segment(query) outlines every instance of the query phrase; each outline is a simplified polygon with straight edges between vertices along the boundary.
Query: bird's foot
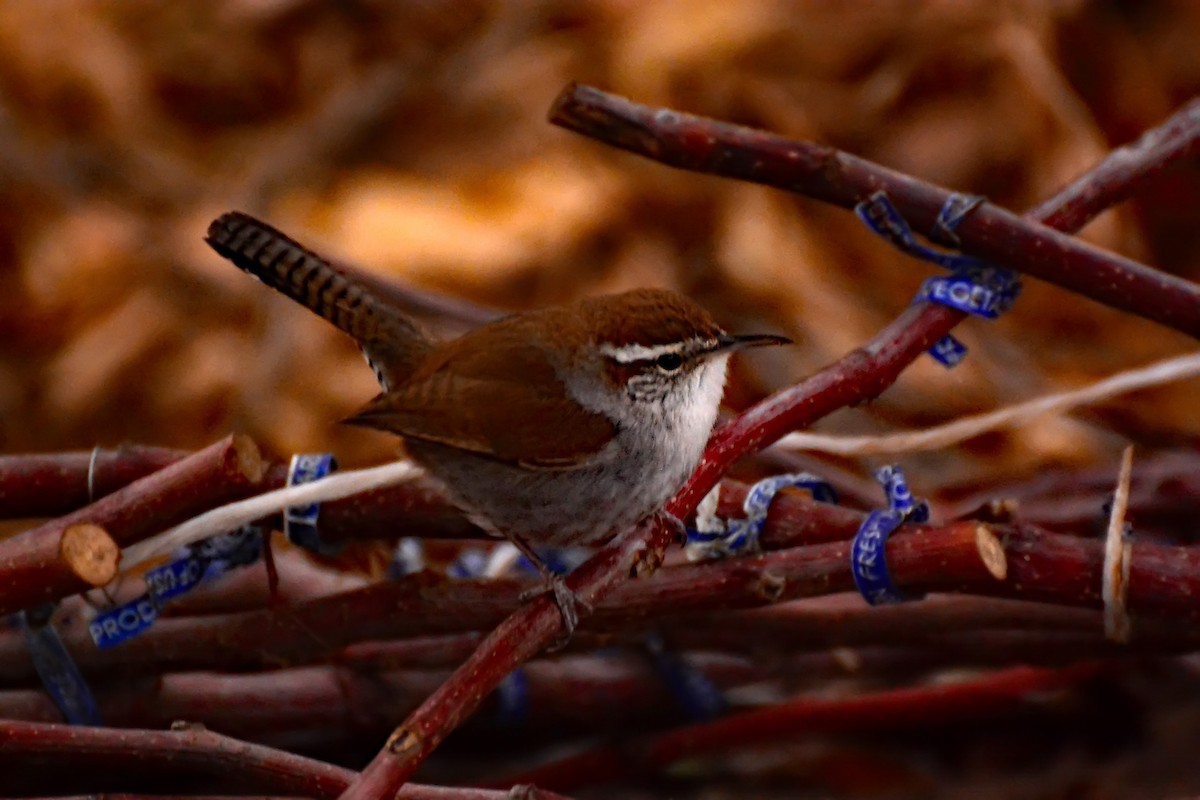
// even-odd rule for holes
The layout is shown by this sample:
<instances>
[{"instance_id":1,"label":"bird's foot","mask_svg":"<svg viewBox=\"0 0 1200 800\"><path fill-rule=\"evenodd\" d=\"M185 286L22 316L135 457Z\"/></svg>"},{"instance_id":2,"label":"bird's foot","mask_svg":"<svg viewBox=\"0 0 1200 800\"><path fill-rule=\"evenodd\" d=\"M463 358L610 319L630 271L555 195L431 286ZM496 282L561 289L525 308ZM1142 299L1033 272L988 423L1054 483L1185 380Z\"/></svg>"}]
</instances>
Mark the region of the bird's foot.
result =
<instances>
[{"instance_id":1,"label":"bird's foot","mask_svg":"<svg viewBox=\"0 0 1200 800\"><path fill-rule=\"evenodd\" d=\"M551 574L545 576L545 581L542 585L529 589L521 594L521 600L525 602L548 593L552 595L555 603L562 617L564 630L562 636L549 648L548 652L559 650L566 646L578 625L581 613L590 614L593 610L592 606L585 601L567 585L565 579L561 576Z\"/></svg>"}]
</instances>

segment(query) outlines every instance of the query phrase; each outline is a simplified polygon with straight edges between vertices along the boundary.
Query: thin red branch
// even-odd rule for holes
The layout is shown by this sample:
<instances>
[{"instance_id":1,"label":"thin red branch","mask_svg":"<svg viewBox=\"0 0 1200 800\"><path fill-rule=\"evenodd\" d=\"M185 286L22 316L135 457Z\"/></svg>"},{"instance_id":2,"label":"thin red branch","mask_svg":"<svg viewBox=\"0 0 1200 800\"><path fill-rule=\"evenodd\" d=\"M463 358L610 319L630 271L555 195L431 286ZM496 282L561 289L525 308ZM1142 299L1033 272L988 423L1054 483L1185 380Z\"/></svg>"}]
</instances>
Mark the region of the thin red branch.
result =
<instances>
[{"instance_id":1,"label":"thin red branch","mask_svg":"<svg viewBox=\"0 0 1200 800\"><path fill-rule=\"evenodd\" d=\"M327 798L334 797L355 775L349 770L258 745L253 745L198 728L164 731L93 728L0 720L0 766L5 776L5 789L20 791L52 791L65 784L89 791L136 790L138 780L160 771L183 772L213 788L227 787L242 792L259 792Z\"/></svg>"},{"instance_id":2,"label":"thin red branch","mask_svg":"<svg viewBox=\"0 0 1200 800\"><path fill-rule=\"evenodd\" d=\"M132 445L114 450L98 450L93 462L91 451L0 456L0 520L67 515L89 503L88 477L91 472L93 499L99 499L191 455L187 451ZM441 487L429 478L422 478L397 486L376 490L325 504L321 513L321 536L330 544L362 539L391 539L404 535L444 538L480 537L484 535L449 504ZM285 486L288 470L286 465L271 465L259 486L264 491ZM280 526L279 516L263 521L269 525Z\"/></svg>"},{"instance_id":3,"label":"thin red branch","mask_svg":"<svg viewBox=\"0 0 1200 800\"><path fill-rule=\"evenodd\" d=\"M58 516L66 514L173 463L189 454L183 451L147 446L126 446L113 450L97 450L94 459L91 451L61 453L0 456L0 519L20 519ZM89 497L89 471L92 479L91 493Z\"/></svg>"},{"instance_id":4,"label":"thin red branch","mask_svg":"<svg viewBox=\"0 0 1200 800\"><path fill-rule=\"evenodd\" d=\"M849 209L878 191L884 191L917 231L932 230L939 211L953 192L830 147L685 113L642 105L587 86L572 84L562 91L549 114L552 123L667 165L781 188ZM1097 301L1159 323L1200 338L1200 286L1094 246L1039 223L1039 216L1020 217L993 204L980 204L955 231L965 252L1056 284ZM1119 161L1137 162L1142 175L1102 173L1112 185L1091 185L1088 190L1114 200L1129 192L1133 182L1195 152L1200 141L1200 111L1189 106L1150 138L1151 145L1129 154L1119 150L1106 159L1112 168ZM1034 211L1044 219L1054 218L1061 224L1082 224L1089 203L1076 182L1065 196L1056 197ZM1069 204L1073 214L1053 215L1063 202Z\"/></svg>"},{"instance_id":5,"label":"thin red branch","mask_svg":"<svg viewBox=\"0 0 1200 800\"><path fill-rule=\"evenodd\" d=\"M134 791L154 774L188 775L196 788L203 786L211 791L253 792L316 798L336 798L356 774L343 768L192 727L168 731L81 727L0 720L0 774L4 775L4 790L22 793L76 791ZM397 796L405 800L506 800L508 792L415 785L409 785ZM537 795L552 800L561 796L539 791Z\"/></svg>"},{"instance_id":6,"label":"thin red branch","mask_svg":"<svg viewBox=\"0 0 1200 800\"><path fill-rule=\"evenodd\" d=\"M1065 689L1088 680L1102 671L1098 665L1085 664L1058 670L1017 667L969 681L867 693L846 698L826 699L805 697L759 709L625 743L621 748L605 747L570 756L514 776L512 780L566 789L584 786L592 787L633 775L660 770L681 759L766 744L777 745L780 741L801 736L835 733L864 733L982 717L1012 709L1015 704L1039 700L1049 691ZM494 785L510 785L509 778Z\"/></svg>"},{"instance_id":7,"label":"thin red branch","mask_svg":"<svg viewBox=\"0 0 1200 800\"><path fill-rule=\"evenodd\" d=\"M142 680L120 677L108 682L93 682L92 691L107 726L161 729L180 719L195 720L237 738L272 744L303 742L310 747L384 733L396 718L410 712L447 676L444 671L395 670L375 671L356 664L352 667L314 666L243 675L202 672L174 673ZM622 724L677 721L680 717L676 704L644 657L629 652L567 657L530 663L524 668L522 726L590 731ZM765 680L770 673L749 663L744 657L699 654L686 658L691 667L721 688ZM0 690L0 719L55 723L62 717L46 693L37 690Z\"/></svg>"},{"instance_id":8,"label":"thin red branch","mask_svg":"<svg viewBox=\"0 0 1200 800\"><path fill-rule=\"evenodd\" d=\"M1054 198L1032 210L1028 215L1050 227L1060 230L1078 230L1095 215L1097 209L1104 209L1131 196L1144 181L1200 154L1200 99L1193 99L1159 126L1145 133L1135 142L1116 149L1096 168L1089 171L1056 194Z\"/></svg>"}]
</instances>

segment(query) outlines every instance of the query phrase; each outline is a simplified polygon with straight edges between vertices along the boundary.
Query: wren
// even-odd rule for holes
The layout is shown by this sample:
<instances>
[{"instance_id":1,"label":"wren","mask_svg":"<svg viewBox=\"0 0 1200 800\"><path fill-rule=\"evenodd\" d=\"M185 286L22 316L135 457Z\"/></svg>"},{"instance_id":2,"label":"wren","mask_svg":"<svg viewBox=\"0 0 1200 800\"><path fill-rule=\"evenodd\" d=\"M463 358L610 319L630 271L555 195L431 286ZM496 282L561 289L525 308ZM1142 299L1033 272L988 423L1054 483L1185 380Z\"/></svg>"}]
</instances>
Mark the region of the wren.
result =
<instances>
[{"instance_id":1,"label":"wren","mask_svg":"<svg viewBox=\"0 0 1200 800\"><path fill-rule=\"evenodd\" d=\"M452 501L481 529L512 541L542 572L562 609L568 634L576 624L575 599L560 578L549 573L532 546L600 545L652 515L683 485L698 463L718 415L730 353L746 347L790 343L781 335L727 335L703 308L677 292L641 289L506 316L449 341L434 341L411 320L378 299L369 289L276 229L243 213L231 212L213 221L206 242L238 267L324 318L357 340L384 390L347 422L401 435L409 455L444 485Z\"/></svg>"}]
</instances>

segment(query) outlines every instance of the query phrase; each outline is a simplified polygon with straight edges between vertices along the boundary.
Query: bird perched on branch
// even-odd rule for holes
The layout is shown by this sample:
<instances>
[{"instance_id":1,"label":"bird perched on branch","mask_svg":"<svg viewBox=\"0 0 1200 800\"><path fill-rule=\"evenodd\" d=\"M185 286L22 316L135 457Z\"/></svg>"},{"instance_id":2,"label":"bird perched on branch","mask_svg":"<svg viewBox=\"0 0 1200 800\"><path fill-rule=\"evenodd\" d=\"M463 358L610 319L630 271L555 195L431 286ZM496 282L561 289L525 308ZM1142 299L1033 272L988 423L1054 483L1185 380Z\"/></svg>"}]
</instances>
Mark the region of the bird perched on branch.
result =
<instances>
[{"instance_id":1,"label":"bird perched on branch","mask_svg":"<svg viewBox=\"0 0 1200 800\"><path fill-rule=\"evenodd\" d=\"M411 320L324 259L267 224L234 211L217 218L208 229L207 243L237 266L331 322L359 343L384 391L346 422L399 434L410 456L444 484L453 501L482 529L511 541L539 568L562 611L568 632L577 622L576 599L560 578L546 568L533 546L600 545L655 513L685 482L700 459L719 411L729 354L743 348L790 342L776 335L728 335L706 311L685 296L665 290L643 289L510 315L447 341L434 341Z\"/></svg>"}]
</instances>

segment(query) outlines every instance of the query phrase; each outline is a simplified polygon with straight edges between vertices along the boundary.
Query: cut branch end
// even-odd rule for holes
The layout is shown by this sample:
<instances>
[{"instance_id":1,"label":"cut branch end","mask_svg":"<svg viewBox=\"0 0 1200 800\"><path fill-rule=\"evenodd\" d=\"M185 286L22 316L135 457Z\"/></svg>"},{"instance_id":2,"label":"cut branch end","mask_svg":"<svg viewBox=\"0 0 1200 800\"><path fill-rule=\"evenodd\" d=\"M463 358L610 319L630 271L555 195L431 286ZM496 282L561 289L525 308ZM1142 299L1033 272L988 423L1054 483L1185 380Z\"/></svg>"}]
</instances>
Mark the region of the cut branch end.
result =
<instances>
[{"instance_id":1,"label":"cut branch end","mask_svg":"<svg viewBox=\"0 0 1200 800\"><path fill-rule=\"evenodd\" d=\"M77 577L95 587L106 585L116 577L120 558L120 549L113 539L103 527L90 523L81 523L69 526L65 529L60 539L59 556L61 561L68 566Z\"/></svg>"}]
</instances>

